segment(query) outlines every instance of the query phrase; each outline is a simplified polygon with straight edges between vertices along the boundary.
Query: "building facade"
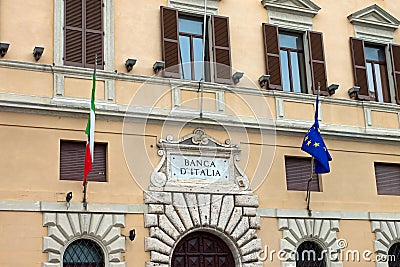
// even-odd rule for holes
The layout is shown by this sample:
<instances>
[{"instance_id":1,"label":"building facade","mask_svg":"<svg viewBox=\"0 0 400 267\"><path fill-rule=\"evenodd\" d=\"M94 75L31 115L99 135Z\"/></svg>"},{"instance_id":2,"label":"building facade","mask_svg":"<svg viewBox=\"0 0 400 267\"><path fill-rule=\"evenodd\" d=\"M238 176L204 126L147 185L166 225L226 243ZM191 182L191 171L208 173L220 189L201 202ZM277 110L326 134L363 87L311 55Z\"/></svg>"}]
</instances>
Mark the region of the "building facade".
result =
<instances>
[{"instance_id":1,"label":"building facade","mask_svg":"<svg viewBox=\"0 0 400 267\"><path fill-rule=\"evenodd\" d=\"M2 182L0 186L0 266L103 266L107 267L128 266L164 267L195 266L243 267L258 266L394 266L400 263L400 143L400 6L397 0L273 0L253 1L227 0L155 0L151 1L99 0L46 0L38 1L0 0L0 165ZM305 200L312 162L310 155L300 150L305 134L314 122L315 101L318 88L320 92L318 117L321 133L332 158L329 174L312 175L309 209ZM85 131L89 110L93 70L97 56L94 166L88 178L85 203L82 183L86 136Z\"/></svg>"}]
</instances>

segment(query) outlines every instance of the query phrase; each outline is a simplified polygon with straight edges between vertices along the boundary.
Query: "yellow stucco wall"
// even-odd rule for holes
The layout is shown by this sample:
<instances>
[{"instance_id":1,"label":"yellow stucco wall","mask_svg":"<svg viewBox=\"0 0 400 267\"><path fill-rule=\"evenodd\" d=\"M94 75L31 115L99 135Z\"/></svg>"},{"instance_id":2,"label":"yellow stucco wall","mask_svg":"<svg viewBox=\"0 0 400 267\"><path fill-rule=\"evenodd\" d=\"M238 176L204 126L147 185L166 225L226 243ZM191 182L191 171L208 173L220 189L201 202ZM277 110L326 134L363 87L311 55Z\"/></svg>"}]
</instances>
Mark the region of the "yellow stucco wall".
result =
<instances>
[{"instance_id":1,"label":"yellow stucco wall","mask_svg":"<svg viewBox=\"0 0 400 267\"><path fill-rule=\"evenodd\" d=\"M0 97L10 106L0 112L0 167L1 171L0 200L64 202L66 192L73 191L73 202L82 202L82 183L78 181L59 181L59 140L87 140L84 131L88 117L80 105L74 112L36 111L31 107L17 110L13 105L29 105L36 101L50 105L54 97L55 73L82 72L80 68L56 66L64 70L53 70L53 0L32 1L0 0L0 42L11 43L7 56L0 58ZM280 123L303 122L304 132L278 129L275 134L262 136L257 126L242 132L209 124L205 132L222 143L229 138L242 149L241 161L237 164L243 168L258 196L261 208L305 210L305 192L286 190L284 155L307 157L299 148L307 126L314 118L314 97L294 97L277 93L271 93L259 88L256 79L265 72L263 38L261 24L268 21L268 11L257 1L219 1L219 14L230 18L231 55L233 71L245 71L245 76L237 86L223 89L223 105L218 106L218 87L206 84L205 103L204 110L214 112L219 115L235 115L229 118L233 125L245 121L253 124L256 119L275 119ZM400 128L398 108L395 104L373 108L371 112L371 125L367 125L365 106L361 101L349 100L347 90L354 85L349 38L355 35L353 26L347 19L348 15L375 3L400 19L400 6L397 0L314 0L322 8L313 19L314 30L323 32L328 84L339 83L340 88L335 95L321 99L323 134L326 133L325 141L333 158L330 174L320 176L322 192L313 192L311 206L315 210L335 210L365 212L398 212L400 207L397 196L377 196L374 162L400 163L400 153L396 141L378 141L371 133L368 140L354 137L344 139L328 132L328 127L348 126L359 134L366 134L369 126L376 130L394 130ZM146 81L146 76L153 76L152 64L162 58L161 46L160 7L168 5L166 0L140 1L114 0L114 71L107 73L100 71L96 99L114 108L144 114L148 111L172 117L172 111L197 111L199 107L199 95L191 84L190 90L183 88L178 97L171 91L174 85L171 81ZM128 124L119 116L106 116L107 111L99 109L95 141L108 143L106 183L88 183L88 203L143 204L143 190L147 189L151 173L161 159L158 155L157 141L171 134L177 139L193 132L195 124L175 123L147 118ZM28 258L31 266L40 266L48 257L42 252L42 237L47 235L47 229L42 226L42 214L38 212L0 212L0 250L0 266L24 266ZM137 236L134 242L126 242L126 252L123 256L129 267L149 260L150 255L145 251L143 239L150 234L144 226L144 214L128 214L121 234L128 235L131 228L135 228ZM341 220L338 237L346 238L350 248L373 250L372 241L375 237L369 221ZM63 97L75 99L89 99L91 84L91 74L68 73L63 80ZM265 243L279 250L280 233L277 218L262 218L258 237ZM35 64L31 50L38 44L46 47L43 57ZM128 57L138 58L138 62L131 72L127 73L124 63ZM107 82L115 82L115 101L107 99ZM393 32L395 42L400 43L399 29ZM13 259L10 265L10 257L17 250L21 256ZM281 266L277 261L263 266ZM345 263L344 267L359 265L359 263ZM181 102L174 107L174 96ZM374 263L363 263L363 266L374 266ZM55 103L52 108L65 108ZM36 95L41 98L23 98ZM277 105L281 99L284 106Z\"/></svg>"}]
</instances>

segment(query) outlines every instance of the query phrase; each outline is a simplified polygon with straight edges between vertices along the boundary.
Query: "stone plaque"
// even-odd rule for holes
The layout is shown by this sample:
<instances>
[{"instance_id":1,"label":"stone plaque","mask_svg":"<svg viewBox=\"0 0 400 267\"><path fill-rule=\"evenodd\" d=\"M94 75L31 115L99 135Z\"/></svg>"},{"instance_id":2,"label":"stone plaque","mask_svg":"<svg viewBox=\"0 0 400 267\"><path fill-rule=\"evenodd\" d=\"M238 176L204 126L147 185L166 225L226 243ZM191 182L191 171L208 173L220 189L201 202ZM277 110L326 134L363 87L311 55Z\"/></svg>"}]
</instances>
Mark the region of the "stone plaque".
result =
<instances>
[{"instance_id":1,"label":"stone plaque","mask_svg":"<svg viewBox=\"0 0 400 267\"><path fill-rule=\"evenodd\" d=\"M192 179L229 179L229 159L225 158L213 157L200 156L176 155L171 155L170 162L171 178Z\"/></svg>"}]
</instances>

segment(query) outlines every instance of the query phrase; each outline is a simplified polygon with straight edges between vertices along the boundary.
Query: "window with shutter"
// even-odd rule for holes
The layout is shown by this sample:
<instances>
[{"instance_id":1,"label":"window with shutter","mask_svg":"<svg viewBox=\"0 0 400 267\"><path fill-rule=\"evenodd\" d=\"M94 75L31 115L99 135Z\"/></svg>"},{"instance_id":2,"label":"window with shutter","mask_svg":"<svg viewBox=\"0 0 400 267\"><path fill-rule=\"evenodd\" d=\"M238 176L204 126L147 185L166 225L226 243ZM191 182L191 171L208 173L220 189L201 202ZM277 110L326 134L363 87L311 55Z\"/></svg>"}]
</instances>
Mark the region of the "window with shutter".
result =
<instances>
[{"instance_id":1,"label":"window with shutter","mask_svg":"<svg viewBox=\"0 0 400 267\"><path fill-rule=\"evenodd\" d=\"M60 180L66 180L83 181L84 160L85 156L86 142L60 140ZM94 152L94 161L92 169L88 176L88 181L106 182L107 143L95 143Z\"/></svg>"},{"instance_id":2,"label":"window with shutter","mask_svg":"<svg viewBox=\"0 0 400 267\"><path fill-rule=\"evenodd\" d=\"M291 157L285 156L285 162L286 178L287 190L303 191L307 191L307 186L308 180L310 176L311 166L311 158L305 158ZM320 192L319 176L314 173L312 181L310 184L310 190Z\"/></svg>"},{"instance_id":3,"label":"window with shutter","mask_svg":"<svg viewBox=\"0 0 400 267\"><path fill-rule=\"evenodd\" d=\"M375 175L378 195L400 195L400 164L395 164L381 163L375 162Z\"/></svg>"},{"instance_id":4,"label":"window with shutter","mask_svg":"<svg viewBox=\"0 0 400 267\"><path fill-rule=\"evenodd\" d=\"M104 43L103 38L104 34L103 25L103 4L102 0L64 0L65 9L64 38L65 39L64 56L64 64L74 66L92 68L94 67L95 57L97 55L98 68L102 69L104 62Z\"/></svg>"},{"instance_id":5,"label":"window with shutter","mask_svg":"<svg viewBox=\"0 0 400 267\"><path fill-rule=\"evenodd\" d=\"M391 102L389 82L389 78L386 59L385 46L368 43L365 43L364 40L355 38L350 38L354 75L355 85L360 87L360 89L357 98L361 100L374 100L380 102ZM394 50L391 49L392 57L392 63L396 64L393 54ZM393 72L396 79L396 71ZM394 69L395 65L393 65Z\"/></svg>"},{"instance_id":6,"label":"window with shutter","mask_svg":"<svg viewBox=\"0 0 400 267\"><path fill-rule=\"evenodd\" d=\"M165 63L164 77L176 78L200 81L200 80L231 84L231 63L229 33L229 22L227 17L215 16L207 17L206 21L205 44L203 44L204 18L201 16L193 16L186 13L182 14L175 9L161 6L162 42L163 60ZM209 63L210 59L214 61L214 65ZM211 73L214 73L214 77L211 77ZM208 31L210 25L212 30ZM211 55L210 48L213 47Z\"/></svg>"},{"instance_id":7,"label":"window with shutter","mask_svg":"<svg viewBox=\"0 0 400 267\"><path fill-rule=\"evenodd\" d=\"M273 25L264 23L263 28L265 53L266 71L270 76L268 84L269 89L281 90L289 92L308 93L309 91L307 80L311 81L311 86L314 93L317 93L318 83L321 83L321 95L327 95L327 80L322 33L309 31L306 32L298 32L286 30ZM307 33L308 42L304 43L305 33ZM310 59L310 63L306 62L307 55Z\"/></svg>"}]
</instances>

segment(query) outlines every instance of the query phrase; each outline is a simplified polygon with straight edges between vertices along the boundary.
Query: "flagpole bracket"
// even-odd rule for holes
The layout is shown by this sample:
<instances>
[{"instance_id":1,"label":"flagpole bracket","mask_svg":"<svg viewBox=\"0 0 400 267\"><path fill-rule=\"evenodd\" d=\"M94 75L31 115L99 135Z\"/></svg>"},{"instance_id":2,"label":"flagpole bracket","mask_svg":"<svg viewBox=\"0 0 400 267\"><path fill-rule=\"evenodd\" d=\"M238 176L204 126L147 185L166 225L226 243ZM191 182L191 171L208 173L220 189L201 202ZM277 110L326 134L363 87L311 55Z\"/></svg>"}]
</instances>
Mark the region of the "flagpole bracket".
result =
<instances>
[{"instance_id":1,"label":"flagpole bracket","mask_svg":"<svg viewBox=\"0 0 400 267\"><path fill-rule=\"evenodd\" d=\"M83 208L86 212L87 210L87 201L86 196L87 182L86 181L84 185L83 196L83 200L82 202Z\"/></svg>"}]
</instances>

